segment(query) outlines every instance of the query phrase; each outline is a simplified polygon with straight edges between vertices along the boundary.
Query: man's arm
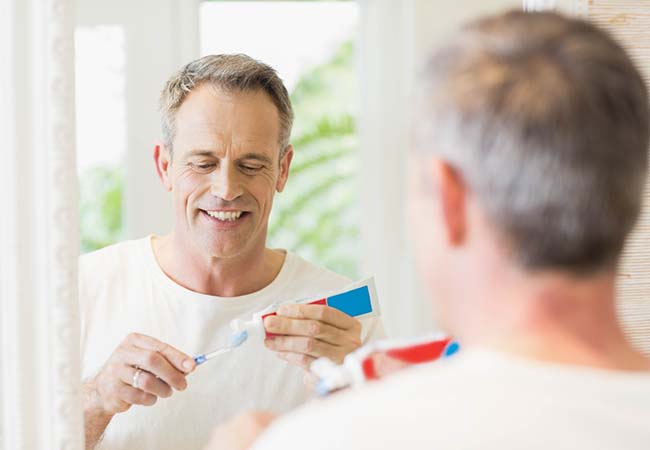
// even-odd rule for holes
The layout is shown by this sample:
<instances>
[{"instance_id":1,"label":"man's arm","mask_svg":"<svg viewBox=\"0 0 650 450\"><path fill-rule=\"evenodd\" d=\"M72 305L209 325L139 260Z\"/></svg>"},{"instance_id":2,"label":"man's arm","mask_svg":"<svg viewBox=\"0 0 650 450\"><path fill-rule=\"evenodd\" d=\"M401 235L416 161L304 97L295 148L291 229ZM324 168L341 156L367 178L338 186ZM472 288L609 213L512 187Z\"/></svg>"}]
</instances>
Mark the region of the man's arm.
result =
<instances>
[{"instance_id":1,"label":"man's arm","mask_svg":"<svg viewBox=\"0 0 650 450\"><path fill-rule=\"evenodd\" d=\"M99 398L99 394L95 388L93 383L89 382L83 384L82 388L83 396L84 412L85 450L92 450L99 442L113 415L105 412L101 407Z\"/></svg>"}]
</instances>

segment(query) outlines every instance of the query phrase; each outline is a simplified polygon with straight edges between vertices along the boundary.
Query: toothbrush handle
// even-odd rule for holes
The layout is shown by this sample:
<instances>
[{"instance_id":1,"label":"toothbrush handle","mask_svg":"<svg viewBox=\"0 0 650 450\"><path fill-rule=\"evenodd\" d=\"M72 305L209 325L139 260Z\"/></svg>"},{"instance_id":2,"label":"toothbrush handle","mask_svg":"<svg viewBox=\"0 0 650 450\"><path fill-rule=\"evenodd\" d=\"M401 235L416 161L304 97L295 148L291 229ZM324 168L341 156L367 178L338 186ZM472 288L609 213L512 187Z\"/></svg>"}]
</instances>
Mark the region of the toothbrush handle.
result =
<instances>
[{"instance_id":1,"label":"toothbrush handle","mask_svg":"<svg viewBox=\"0 0 650 450\"><path fill-rule=\"evenodd\" d=\"M230 346L226 346L228 347L223 347L212 352L205 354L199 355L194 357L194 359L197 365L199 365L217 356L230 351L234 348Z\"/></svg>"}]
</instances>

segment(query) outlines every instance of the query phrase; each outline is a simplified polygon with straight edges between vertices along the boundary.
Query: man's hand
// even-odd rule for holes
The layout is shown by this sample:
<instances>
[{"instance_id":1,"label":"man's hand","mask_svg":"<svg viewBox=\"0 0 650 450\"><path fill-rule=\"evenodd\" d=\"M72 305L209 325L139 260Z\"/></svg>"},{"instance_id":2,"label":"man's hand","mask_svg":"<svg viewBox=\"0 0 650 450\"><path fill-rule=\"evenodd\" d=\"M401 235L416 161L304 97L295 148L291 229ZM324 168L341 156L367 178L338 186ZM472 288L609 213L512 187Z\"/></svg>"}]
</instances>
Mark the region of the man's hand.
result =
<instances>
[{"instance_id":1,"label":"man's hand","mask_svg":"<svg viewBox=\"0 0 650 450\"><path fill-rule=\"evenodd\" d=\"M256 440L266 429L275 418L274 414L267 412L248 412L240 415L218 426L213 433L210 442L204 450L244 450L249 449Z\"/></svg>"},{"instance_id":2,"label":"man's hand","mask_svg":"<svg viewBox=\"0 0 650 450\"><path fill-rule=\"evenodd\" d=\"M187 386L186 375L195 369L196 365L193 358L166 344L148 336L134 333L128 335L111 355L99 373L83 387L84 397L84 411L86 435L86 448L93 448L114 414L128 410L134 404L150 406L156 403L158 397L171 397L173 389L184 390Z\"/></svg>"},{"instance_id":3,"label":"man's hand","mask_svg":"<svg viewBox=\"0 0 650 450\"><path fill-rule=\"evenodd\" d=\"M400 371L408 367L412 367L412 364L400 360L387 355L383 353L378 353L371 356L373 363L375 374L378 378L383 378L392 374Z\"/></svg>"},{"instance_id":4,"label":"man's hand","mask_svg":"<svg viewBox=\"0 0 650 450\"><path fill-rule=\"evenodd\" d=\"M324 305L285 304L280 306L275 316L267 316L263 322L267 332L282 335L266 339L265 344L269 349L278 352L278 356L293 364L300 366L307 370L312 361L319 357L326 357L339 364L343 362L345 356L361 346L361 323L357 320L338 310Z\"/></svg>"}]
</instances>

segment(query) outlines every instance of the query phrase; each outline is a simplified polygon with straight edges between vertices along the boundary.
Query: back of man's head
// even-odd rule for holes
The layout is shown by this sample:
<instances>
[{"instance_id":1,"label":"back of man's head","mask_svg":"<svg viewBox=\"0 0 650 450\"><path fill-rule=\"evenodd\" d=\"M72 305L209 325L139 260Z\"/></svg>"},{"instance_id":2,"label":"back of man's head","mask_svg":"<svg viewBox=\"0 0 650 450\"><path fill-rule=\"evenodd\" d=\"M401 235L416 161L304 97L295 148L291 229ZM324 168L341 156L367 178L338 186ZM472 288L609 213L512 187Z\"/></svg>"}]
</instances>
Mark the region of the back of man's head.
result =
<instances>
[{"instance_id":1,"label":"back of man's head","mask_svg":"<svg viewBox=\"0 0 650 450\"><path fill-rule=\"evenodd\" d=\"M560 270L581 275L614 268L620 256L626 238L639 215L646 173L649 130L648 93L641 76L623 49L606 33L589 24L552 13L512 12L470 23L451 39L450 43L435 53L428 66L416 130L418 151L437 156L457 170L476 197L489 220L508 243L518 264L528 270Z\"/></svg>"}]
</instances>

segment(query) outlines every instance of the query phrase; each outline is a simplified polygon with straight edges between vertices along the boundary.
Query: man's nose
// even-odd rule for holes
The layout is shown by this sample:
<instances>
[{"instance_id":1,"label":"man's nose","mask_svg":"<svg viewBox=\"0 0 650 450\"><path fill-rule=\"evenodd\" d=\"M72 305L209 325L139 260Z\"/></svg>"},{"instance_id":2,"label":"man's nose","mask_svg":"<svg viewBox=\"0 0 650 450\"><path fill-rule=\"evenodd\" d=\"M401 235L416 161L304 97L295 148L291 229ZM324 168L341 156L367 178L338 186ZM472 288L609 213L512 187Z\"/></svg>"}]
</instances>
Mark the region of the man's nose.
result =
<instances>
[{"instance_id":1,"label":"man's nose","mask_svg":"<svg viewBox=\"0 0 650 450\"><path fill-rule=\"evenodd\" d=\"M240 176L235 169L228 164L221 164L211 175L211 184L210 193L214 196L218 197L225 201L232 201L242 195L243 189Z\"/></svg>"}]
</instances>

